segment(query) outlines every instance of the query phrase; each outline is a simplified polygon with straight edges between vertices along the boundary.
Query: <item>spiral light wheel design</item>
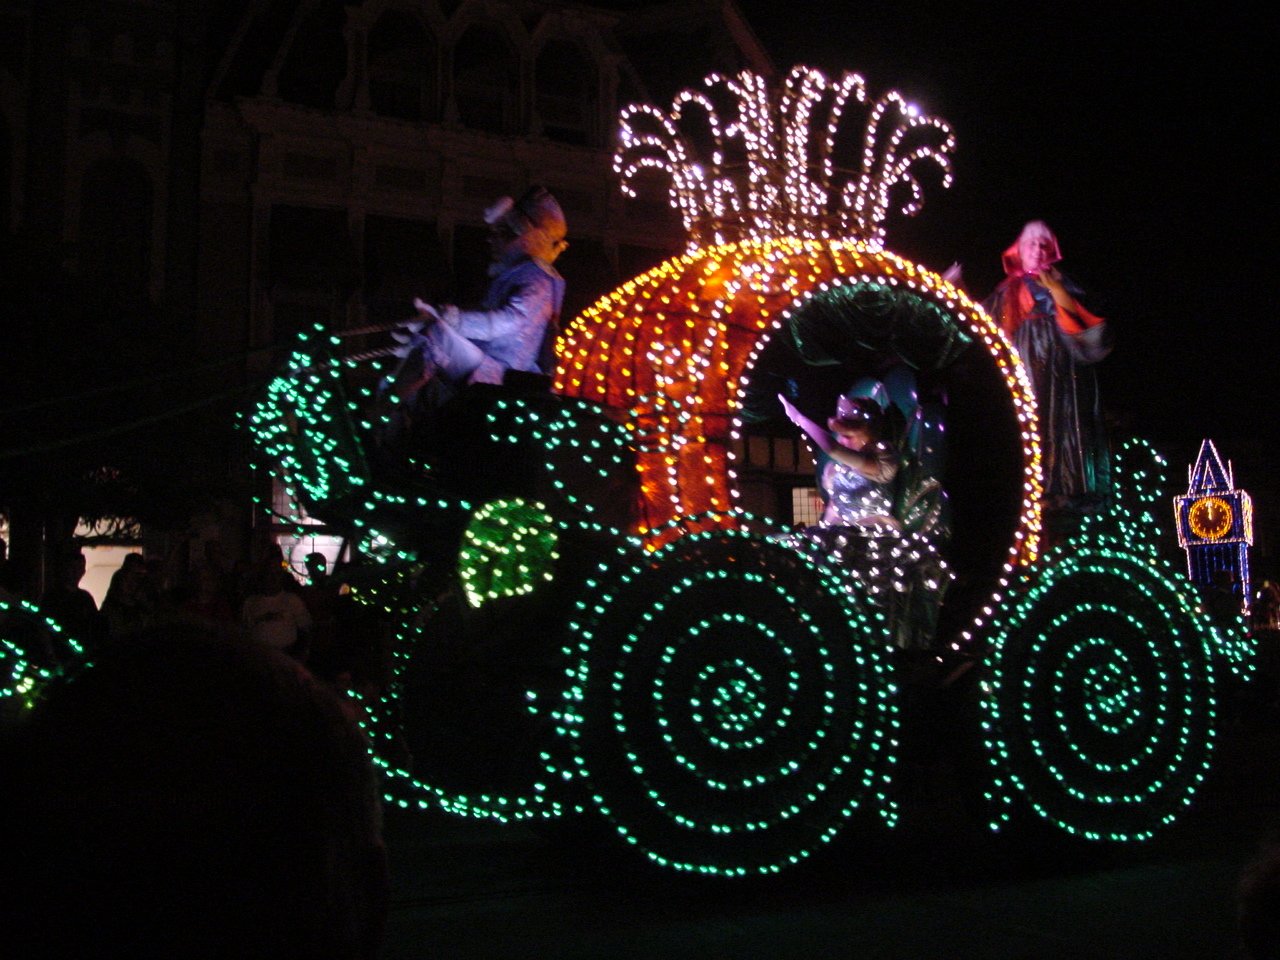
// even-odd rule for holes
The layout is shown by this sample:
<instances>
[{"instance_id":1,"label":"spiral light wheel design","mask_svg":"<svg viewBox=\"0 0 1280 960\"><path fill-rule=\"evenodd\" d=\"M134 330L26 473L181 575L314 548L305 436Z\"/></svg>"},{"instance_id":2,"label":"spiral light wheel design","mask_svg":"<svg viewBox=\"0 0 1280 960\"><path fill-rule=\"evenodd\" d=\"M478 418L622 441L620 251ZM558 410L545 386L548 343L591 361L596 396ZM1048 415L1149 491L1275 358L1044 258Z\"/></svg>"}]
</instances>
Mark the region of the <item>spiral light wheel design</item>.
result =
<instances>
[{"instance_id":1,"label":"spiral light wheel design","mask_svg":"<svg viewBox=\"0 0 1280 960\"><path fill-rule=\"evenodd\" d=\"M682 538L623 572L613 588L583 605L583 616L573 625L579 659L559 731L573 745L566 776L583 780L594 804L630 843L640 846L652 860L678 869L737 874L772 872L795 862L835 835L848 814L871 794L883 793L884 769L892 751L895 724L883 623L846 591L842 573L775 543L749 534L721 531Z\"/></svg>"},{"instance_id":2,"label":"spiral light wheel design","mask_svg":"<svg viewBox=\"0 0 1280 960\"><path fill-rule=\"evenodd\" d=\"M1011 819L1020 803L1068 833L1091 840L1141 841L1172 821L1189 804L1208 767L1214 740L1214 706L1210 632L1174 579L1164 576L1154 558L1135 556L1119 543L1102 542L1051 557L1027 575L1032 587L1008 605L1002 619L995 624L993 673L985 702L988 751L996 772L997 827Z\"/></svg>"}]
</instances>

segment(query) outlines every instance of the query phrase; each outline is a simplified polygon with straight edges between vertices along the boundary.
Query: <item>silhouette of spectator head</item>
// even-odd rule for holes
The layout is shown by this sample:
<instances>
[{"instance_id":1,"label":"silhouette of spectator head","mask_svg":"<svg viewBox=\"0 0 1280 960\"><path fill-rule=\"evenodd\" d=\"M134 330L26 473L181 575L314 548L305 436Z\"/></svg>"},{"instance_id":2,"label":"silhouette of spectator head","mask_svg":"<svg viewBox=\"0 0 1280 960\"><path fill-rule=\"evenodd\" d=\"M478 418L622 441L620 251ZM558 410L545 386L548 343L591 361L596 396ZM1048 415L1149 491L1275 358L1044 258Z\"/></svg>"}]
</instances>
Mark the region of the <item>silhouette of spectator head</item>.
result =
<instances>
[{"instance_id":1,"label":"silhouette of spectator head","mask_svg":"<svg viewBox=\"0 0 1280 960\"><path fill-rule=\"evenodd\" d=\"M248 594L259 596L273 596L285 590L287 575L277 563L270 560L266 560L258 563L250 570L246 585Z\"/></svg>"},{"instance_id":2,"label":"silhouette of spectator head","mask_svg":"<svg viewBox=\"0 0 1280 960\"><path fill-rule=\"evenodd\" d=\"M306 555L304 562L306 571L310 579L314 580L322 578L326 575L328 562L326 556L320 552L311 552Z\"/></svg>"},{"instance_id":3,"label":"silhouette of spectator head","mask_svg":"<svg viewBox=\"0 0 1280 960\"><path fill-rule=\"evenodd\" d=\"M112 576L110 588L131 597L141 592L147 573L146 563L141 553L127 553L124 558L120 567Z\"/></svg>"},{"instance_id":4,"label":"silhouette of spectator head","mask_svg":"<svg viewBox=\"0 0 1280 960\"><path fill-rule=\"evenodd\" d=\"M2 826L9 897L6 945L14 956L168 958L259 957L358 958L375 956L385 914L387 877L375 780L361 735L330 692L290 659L270 650L196 636L154 635L128 648L109 651L94 665L52 690L8 743Z\"/></svg>"},{"instance_id":5,"label":"silhouette of spectator head","mask_svg":"<svg viewBox=\"0 0 1280 960\"><path fill-rule=\"evenodd\" d=\"M221 540L205 540L205 562L215 570L226 570L231 565L227 560L227 549Z\"/></svg>"},{"instance_id":6,"label":"silhouette of spectator head","mask_svg":"<svg viewBox=\"0 0 1280 960\"><path fill-rule=\"evenodd\" d=\"M72 544L58 554L56 574L59 586L67 590L77 589L87 570L87 563L83 550Z\"/></svg>"}]
</instances>

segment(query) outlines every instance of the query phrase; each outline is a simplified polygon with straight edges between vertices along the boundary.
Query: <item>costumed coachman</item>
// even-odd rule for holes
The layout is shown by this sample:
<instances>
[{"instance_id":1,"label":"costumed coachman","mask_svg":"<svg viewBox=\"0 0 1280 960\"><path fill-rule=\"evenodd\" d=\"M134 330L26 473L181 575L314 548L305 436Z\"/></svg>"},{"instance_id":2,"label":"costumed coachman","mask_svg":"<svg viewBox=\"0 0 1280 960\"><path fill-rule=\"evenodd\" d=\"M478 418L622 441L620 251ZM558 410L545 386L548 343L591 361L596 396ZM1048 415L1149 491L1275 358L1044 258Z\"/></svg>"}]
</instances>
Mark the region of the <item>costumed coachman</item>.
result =
<instances>
[{"instance_id":1,"label":"costumed coachman","mask_svg":"<svg viewBox=\"0 0 1280 960\"><path fill-rule=\"evenodd\" d=\"M1002 255L1006 277L984 303L984 307L1009 336L1027 368L1037 405L1041 433L1045 504L1048 509L1087 514L1104 505L1109 489L1107 443L1101 413L1096 375L1091 366L1111 353L1111 338L1108 324L1079 303L1084 291L1054 266L1062 259L1057 238L1043 221L1027 222L1017 240Z\"/></svg>"},{"instance_id":2,"label":"costumed coachman","mask_svg":"<svg viewBox=\"0 0 1280 960\"><path fill-rule=\"evenodd\" d=\"M502 384L509 370L548 375L555 368L554 348L566 284L552 264L567 247L567 223L559 203L544 187L534 186L517 199L502 197L485 211L491 257L489 286L479 309L465 311L453 305L432 306L419 299L413 300L418 317L393 334L402 345L396 352L403 358L396 371L385 379L380 392L397 395L403 426L410 426L418 413L439 407L466 385L475 383Z\"/></svg>"}]
</instances>

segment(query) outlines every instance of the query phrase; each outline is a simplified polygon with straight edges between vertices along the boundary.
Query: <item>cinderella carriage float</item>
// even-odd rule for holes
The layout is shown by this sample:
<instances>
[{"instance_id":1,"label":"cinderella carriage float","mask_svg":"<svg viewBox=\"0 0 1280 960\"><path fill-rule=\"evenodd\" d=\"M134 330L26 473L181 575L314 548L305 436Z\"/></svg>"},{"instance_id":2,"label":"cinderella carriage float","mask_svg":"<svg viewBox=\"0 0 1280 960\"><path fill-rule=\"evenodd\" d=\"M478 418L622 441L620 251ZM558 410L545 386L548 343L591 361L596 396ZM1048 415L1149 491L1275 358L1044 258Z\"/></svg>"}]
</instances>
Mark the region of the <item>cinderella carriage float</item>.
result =
<instances>
[{"instance_id":1,"label":"cinderella carriage float","mask_svg":"<svg viewBox=\"0 0 1280 960\"><path fill-rule=\"evenodd\" d=\"M649 189L663 177L690 237L688 251L621 285L564 327L552 384L472 386L444 407L409 453L390 464L378 445L386 412L376 398L389 351L349 349L346 337L319 328L303 336L246 421L264 463L312 516L349 533L358 560L352 591L391 626L393 677L356 696L391 803L505 822L593 816L658 866L732 876L776 873L822 849L858 813L891 827L900 819L900 781L921 736L911 705L934 690L965 683L970 705L929 749L974 757L982 814L994 832L1028 820L1101 845L1145 841L1173 823L1193 801L1212 764L1223 681L1248 672L1249 650L1238 634L1211 623L1185 580L1157 551L1159 457L1137 440L1115 449L1109 505L1052 539L1043 533L1040 429L1026 371L1002 330L956 284L885 249L884 222L899 194L912 215L922 203L922 171L950 184L951 129L892 93L873 100L861 77L796 68L775 88L756 75L712 76L664 110L645 105L624 110L615 167L625 192ZM820 523L796 530L745 509L746 450L762 430L797 437L786 410L838 448L840 429L873 418L876 449L891 451L895 469L850 482L838 451L819 451L820 487L828 500ZM855 163L836 163L850 144Z\"/></svg>"}]
</instances>

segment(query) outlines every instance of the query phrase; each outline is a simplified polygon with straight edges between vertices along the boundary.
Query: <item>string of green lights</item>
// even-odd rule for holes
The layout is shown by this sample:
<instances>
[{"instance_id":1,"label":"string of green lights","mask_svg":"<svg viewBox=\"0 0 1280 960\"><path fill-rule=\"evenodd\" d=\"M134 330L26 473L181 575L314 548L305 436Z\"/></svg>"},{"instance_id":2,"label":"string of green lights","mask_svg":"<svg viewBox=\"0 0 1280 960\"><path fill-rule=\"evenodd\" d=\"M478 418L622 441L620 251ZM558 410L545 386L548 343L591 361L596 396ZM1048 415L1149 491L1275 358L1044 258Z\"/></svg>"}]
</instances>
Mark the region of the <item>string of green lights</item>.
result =
<instances>
[{"instance_id":1,"label":"string of green lights","mask_svg":"<svg viewBox=\"0 0 1280 960\"><path fill-rule=\"evenodd\" d=\"M65 631L59 623L43 613L37 605L25 600L10 601L0 598L0 713L7 719L13 719L31 709L49 683L66 674L90 665L83 645Z\"/></svg>"},{"instance_id":2,"label":"string of green lights","mask_svg":"<svg viewBox=\"0 0 1280 960\"><path fill-rule=\"evenodd\" d=\"M1076 837L1117 842L1144 841L1169 824L1191 803L1209 768L1217 733L1215 670L1237 652L1222 649L1216 632L1193 599L1187 583L1159 557L1148 510L1159 498L1157 474L1160 463L1147 445L1133 442L1117 457L1115 481L1122 509L1090 521L1078 535L1056 547L1025 572L995 618L990 636L989 677L983 684L983 737L992 769L992 829L1001 830L1027 811Z\"/></svg>"}]
</instances>

